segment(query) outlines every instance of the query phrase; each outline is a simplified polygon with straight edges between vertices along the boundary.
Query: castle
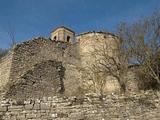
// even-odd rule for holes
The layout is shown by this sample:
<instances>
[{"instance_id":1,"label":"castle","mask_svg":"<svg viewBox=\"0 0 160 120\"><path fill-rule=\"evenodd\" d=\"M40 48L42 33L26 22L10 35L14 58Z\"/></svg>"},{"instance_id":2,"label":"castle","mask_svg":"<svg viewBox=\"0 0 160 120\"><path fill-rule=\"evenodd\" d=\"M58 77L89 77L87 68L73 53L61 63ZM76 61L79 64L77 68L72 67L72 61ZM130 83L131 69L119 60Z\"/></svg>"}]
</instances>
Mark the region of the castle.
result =
<instances>
[{"instance_id":1,"label":"castle","mask_svg":"<svg viewBox=\"0 0 160 120\"><path fill-rule=\"evenodd\" d=\"M62 93L66 95L75 95L81 86L83 82L81 75L80 69L85 67L93 63L95 58L91 55L94 48L96 46L99 44L99 41L104 41L108 43L111 48L109 49L116 49L117 45L117 41L121 41L118 37L111 33L105 32L90 32L82 33L76 36L74 31L63 26L55 29L51 32L51 38L46 38L40 37L18 44L11 50L10 50L8 54L0 60L0 83L1 91L5 91L7 96L13 98L38 98L42 96L52 96L58 93ZM119 91L120 87L116 79L114 79L111 76L107 81L105 86L104 91L108 92L112 92ZM135 87L137 86L132 84L131 86Z\"/></svg>"},{"instance_id":2,"label":"castle","mask_svg":"<svg viewBox=\"0 0 160 120\"><path fill-rule=\"evenodd\" d=\"M133 70L127 72L126 80L127 89L131 90L130 94L113 94L119 91L120 86L117 80L112 76L108 76L103 90L106 94L102 96L98 94L90 93L86 91L81 94L81 88L83 88L85 83L84 79L89 79L83 76L84 74L81 69L87 68L95 62L97 56L93 55L94 49L100 46L105 42L109 46L108 51L111 56L117 55L114 52L120 43L120 39L116 36L107 32L88 32L77 35L76 36L74 31L65 27L59 27L51 32L51 38L46 38L40 37L18 44L11 49L7 55L0 59L0 119L3 120L71 120L109 120L113 119L120 120L118 119L129 120L131 119L136 120L158 120L160 117L159 110L160 112L160 93L151 91L139 92L135 94L135 90L137 90L136 76ZM87 75L89 71L85 71Z\"/></svg>"}]
</instances>

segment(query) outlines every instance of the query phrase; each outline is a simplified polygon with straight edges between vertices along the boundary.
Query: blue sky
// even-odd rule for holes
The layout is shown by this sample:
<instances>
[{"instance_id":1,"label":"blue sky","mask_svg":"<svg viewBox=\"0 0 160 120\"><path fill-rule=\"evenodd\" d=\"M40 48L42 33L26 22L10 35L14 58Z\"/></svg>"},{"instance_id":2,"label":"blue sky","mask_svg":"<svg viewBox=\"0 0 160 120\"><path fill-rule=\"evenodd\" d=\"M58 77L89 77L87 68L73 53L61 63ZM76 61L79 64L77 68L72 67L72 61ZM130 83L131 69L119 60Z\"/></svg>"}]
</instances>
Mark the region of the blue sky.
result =
<instances>
[{"instance_id":1,"label":"blue sky","mask_svg":"<svg viewBox=\"0 0 160 120\"><path fill-rule=\"evenodd\" d=\"M114 32L118 23L122 21L132 22L142 17L150 15L154 11L158 9L160 10L160 0L0 0L0 47L5 48L9 47L10 43L10 39L6 33L6 29L10 26L14 28L16 41L19 42L31 39L32 37L41 36L49 37L51 32L53 28L63 25L72 28L77 34L83 32L96 30L97 31L105 31Z\"/></svg>"}]
</instances>

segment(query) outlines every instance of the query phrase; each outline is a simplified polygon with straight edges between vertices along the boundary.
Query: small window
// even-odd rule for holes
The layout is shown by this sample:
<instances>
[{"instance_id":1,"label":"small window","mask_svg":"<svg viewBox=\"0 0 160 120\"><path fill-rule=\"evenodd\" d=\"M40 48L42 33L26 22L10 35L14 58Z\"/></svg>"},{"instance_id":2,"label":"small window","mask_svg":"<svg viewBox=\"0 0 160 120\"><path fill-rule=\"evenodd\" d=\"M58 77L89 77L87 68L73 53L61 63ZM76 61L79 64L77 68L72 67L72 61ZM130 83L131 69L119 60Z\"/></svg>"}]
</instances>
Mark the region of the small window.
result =
<instances>
[{"instance_id":1,"label":"small window","mask_svg":"<svg viewBox=\"0 0 160 120\"><path fill-rule=\"evenodd\" d=\"M56 38L58 37L54 36L54 40L58 39Z\"/></svg>"},{"instance_id":2,"label":"small window","mask_svg":"<svg viewBox=\"0 0 160 120\"><path fill-rule=\"evenodd\" d=\"M107 38L105 35L104 38Z\"/></svg>"},{"instance_id":3,"label":"small window","mask_svg":"<svg viewBox=\"0 0 160 120\"><path fill-rule=\"evenodd\" d=\"M67 42L70 42L70 36L67 36Z\"/></svg>"}]
</instances>

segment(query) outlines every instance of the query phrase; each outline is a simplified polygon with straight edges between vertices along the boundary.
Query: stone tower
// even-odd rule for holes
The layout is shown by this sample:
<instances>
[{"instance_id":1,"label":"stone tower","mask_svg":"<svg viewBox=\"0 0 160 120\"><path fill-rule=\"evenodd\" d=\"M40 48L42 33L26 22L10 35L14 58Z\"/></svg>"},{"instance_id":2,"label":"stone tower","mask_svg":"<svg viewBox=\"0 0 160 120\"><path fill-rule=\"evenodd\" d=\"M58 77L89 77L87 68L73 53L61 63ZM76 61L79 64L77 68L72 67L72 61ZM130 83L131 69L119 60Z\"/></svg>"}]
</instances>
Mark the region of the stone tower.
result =
<instances>
[{"instance_id":1,"label":"stone tower","mask_svg":"<svg viewBox=\"0 0 160 120\"><path fill-rule=\"evenodd\" d=\"M51 32L51 40L57 41L61 41L70 43L74 43L75 41L75 32L72 30L63 26L59 27L58 27Z\"/></svg>"}]
</instances>

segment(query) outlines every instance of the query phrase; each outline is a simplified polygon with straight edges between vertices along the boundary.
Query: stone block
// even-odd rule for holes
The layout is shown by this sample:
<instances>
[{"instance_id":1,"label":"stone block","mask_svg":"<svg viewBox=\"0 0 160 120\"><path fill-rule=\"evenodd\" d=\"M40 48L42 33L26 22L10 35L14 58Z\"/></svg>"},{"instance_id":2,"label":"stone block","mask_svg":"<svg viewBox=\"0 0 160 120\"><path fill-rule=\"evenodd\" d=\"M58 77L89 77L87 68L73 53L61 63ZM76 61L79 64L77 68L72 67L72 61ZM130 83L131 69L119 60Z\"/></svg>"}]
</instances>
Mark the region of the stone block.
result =
<instances>
[{"instance_id":1,"label":"stone block","mask_svg":"<svg viewBox=\"0 0 160 120\"><path fill-rule=\"evenodd\" d=\"M26 114L26 118L28 119L32 119L36 118L36 114Z\"/></svg>"},{"instance_id":2,"label":"stone block","mask_svg":"<svg viewBox=\"0 0 160 120\"><path fill-rule=\"evenodd\" d=\"M51 107L49 103L41 103L40 106L41 109L44 110L51 109Z\"/></svg>"},{"instance_id":3,"label":"stone block","mask_svg":"<svg viewBox=\"0 0 160 120\"><path fill-rule=\"evenodd\" d=\"M5 107L0 106L0 112L4 112L8 110L8 109L9 108Z\"/></svg>"},{"instance_id":4,"label":"stone block","mask_svg":"<svg viewBox=\"0 0 160 120\"><path fill-rule=\"evenodd\" d=\"M7 108L11 109L23 109L24 106L22 105L14 105Z\"/></svg>"},{"instance_id":5,"label":"stone block","mask_svg":"<svg viewBox=\"0 0 160 120\"><path fill-rule=\"evenodd\" d=\"M25 109L28 110L34 109L33 108L33 104L27 104L29 105L25 105Z\"/></svg>"},{"instance_id":6,"label":"stone block","mask_svg":"<svg viewBox=\"0 0 160 120\"><path fill-rule=\"evenodd\" d=\"M56 113L54 113L52 114L51 115L52 118L57 118L58 116L58 114Z\"/></svg>"},{"instance_id":7,"label":"stone block","mask_svg":"<svg viewBox=\"0 0 160 120\"><path fill-rule=\"evenodd\" d=\"M40 104L34 104L33 109L36 110L40 110Z\"/></svg>"},{"instance_id":8,"label":"stone block","mask_svg":"<svg viewBox=\"0 0 160 120\"><path fill-rule=\"evenodd\" d=\"M18 115L17 118L19 120L24 120L26 118L25 115Z\"/></svg>"}]
</instances>

